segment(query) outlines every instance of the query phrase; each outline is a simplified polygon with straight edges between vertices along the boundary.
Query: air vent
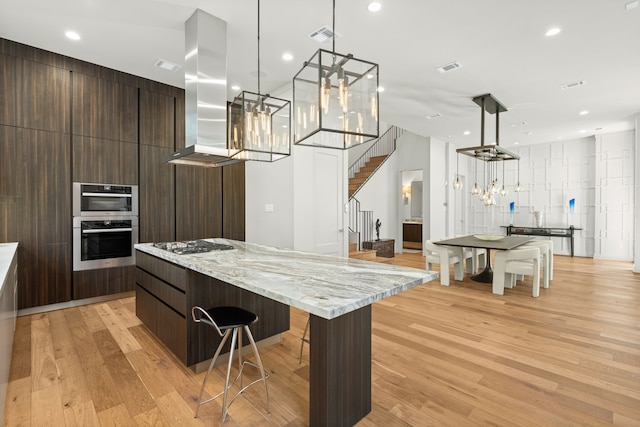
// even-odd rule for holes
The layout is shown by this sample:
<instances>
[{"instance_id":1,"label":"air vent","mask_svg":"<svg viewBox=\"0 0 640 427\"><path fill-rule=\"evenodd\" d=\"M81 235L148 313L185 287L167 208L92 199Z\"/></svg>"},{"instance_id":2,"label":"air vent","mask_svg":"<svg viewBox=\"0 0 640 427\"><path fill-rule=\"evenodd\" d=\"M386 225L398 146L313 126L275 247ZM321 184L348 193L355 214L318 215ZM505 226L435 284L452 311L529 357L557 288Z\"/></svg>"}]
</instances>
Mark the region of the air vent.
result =
<instances>
[{"instance_id":1,"label":"air vent","mask_svg":"<svg viewBox=\"0 0 640 427\"><path fill-rule=\"evenodd\" d=\"M435 69L437 70L441 73L449 72L450 71L461 67L460 63L456 61L446 64Z\"/></svg>"},{"instance_id":2,"label":"air vent","mask_svg":"<svg viewBox=\"0 0 640 427\"><path fill-rule=\"evenodd\" d=\"M153 64L157 67L174 72L181 68L181 66L161 59L159 59Z\"/></svg>"},{"instance_id":3,"label":"air vent","mask_svg":"<svg viewBox=\"0 0 640 427\"><path fill-rule=\"evenodd\" d=\"M578 81L561 85L560 88L564 90L567 89L576 87L581 86L586 84L586 81L582 80L580 81Z\"/></svg>"},{"instance_id":4,"label":"air vent","mask_svg":"<svg viewBox=\"0 0 640 427\"><path fill-rule=\"evenodd\" d=\"M324 43L330 41L334 38L340 37L340 33L334 33L332 29L328 25L324 25L313 32L308 35L308 37L320 43Z\"/></svg>"},{"instance_id":5,"label":"air vent","mask_svg":"<svg viewBox=\"0 0 640 427\"><path fill-rule=\"evenodd\" d=\"M433 119L438 118L443 116L439 113L436 113L431 115L426 116L427 119Z\"/></svg>"}]
</instances>

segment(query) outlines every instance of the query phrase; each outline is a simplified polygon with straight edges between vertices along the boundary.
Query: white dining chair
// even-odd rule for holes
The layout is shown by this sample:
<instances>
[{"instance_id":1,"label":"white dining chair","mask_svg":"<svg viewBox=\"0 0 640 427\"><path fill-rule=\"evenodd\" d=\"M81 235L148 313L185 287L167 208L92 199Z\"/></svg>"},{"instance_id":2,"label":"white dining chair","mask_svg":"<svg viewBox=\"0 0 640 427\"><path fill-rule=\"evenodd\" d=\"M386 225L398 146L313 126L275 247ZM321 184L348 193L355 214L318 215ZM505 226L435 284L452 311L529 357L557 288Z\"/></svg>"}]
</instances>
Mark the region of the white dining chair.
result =
<instances>
[{"instance_id":1,"label":"white dining chair","mask_svg":"<svg viewBox=\"0 0 640 427\"><path fill-rule=\"evenodd\" d=\"M465 269L467 274L476 274L479 269L485 267L486 263L486 249L482 248L463 247L462 254L465 264ZM458 235L455 237L464 237L464 235Z\"/></svg>"},{"instance_id":2,"label":"white dining chair","mask_svg":"<svg viewBox=\"0 0 640 427\"><path fill-rule=\"evenodd\" d=\"M543 287L548 289L549 283L552 279L552 255L553 257L552 247L547 240L535 240L526 243L520 247L522 248L529 247L539 247L541 254L541 264L543 272Z\"/></svg>"},{"instance_id":3,"label":"white dining chair","mask_svg":"<svg viewBox=\"0 0 640 427\"><path fill-rule=\"evenodd\" d=\"M524 248L519 248L497 252L494 257L492 292L498 295L504 295L504 287L511 288L515 285L515 276L518 274L529 275L533 276L533 288L532 293L533 297L538 297L540 290L540 249L537 247L528 247Z\"/></svg>"},{"instance_id":4,"label":"white dining chair","mask_svg":"<svg viewBox=\"0 0 640 427\"><path fill-rule=\"evenodd\" d=\"M435 244L430 239L425 242L426 257L426 266L427 270L432 270L434 264L440 264L440 283L444 286L449 286L449 265L454 264L454 279L458 281L462 281L464 277L462 250L462 247L449 247Z\"/></svg>"}]
</instances>

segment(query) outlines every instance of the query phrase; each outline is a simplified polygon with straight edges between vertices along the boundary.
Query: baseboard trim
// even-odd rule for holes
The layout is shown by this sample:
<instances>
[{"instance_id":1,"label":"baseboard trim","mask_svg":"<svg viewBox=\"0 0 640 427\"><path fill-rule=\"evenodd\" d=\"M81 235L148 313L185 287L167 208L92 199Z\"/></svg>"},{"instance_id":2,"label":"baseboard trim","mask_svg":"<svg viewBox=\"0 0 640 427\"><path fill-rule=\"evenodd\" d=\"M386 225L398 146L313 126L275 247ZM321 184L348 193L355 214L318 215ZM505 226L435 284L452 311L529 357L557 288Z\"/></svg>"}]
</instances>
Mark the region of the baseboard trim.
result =
<instances>
[{"instance_id":1,"label":"baseboard trim","mask_svg":"<svg viewBox=\"0 0 640 427\"><path fill-rule=\"evenodd\" d=\"M131 292L126 292L101 296L77 300L73 300L59 303L18 310L17 317L36 314L74 307L102 302L135 296L135 291L129 291Z\"/></svg>"}]
</instances>

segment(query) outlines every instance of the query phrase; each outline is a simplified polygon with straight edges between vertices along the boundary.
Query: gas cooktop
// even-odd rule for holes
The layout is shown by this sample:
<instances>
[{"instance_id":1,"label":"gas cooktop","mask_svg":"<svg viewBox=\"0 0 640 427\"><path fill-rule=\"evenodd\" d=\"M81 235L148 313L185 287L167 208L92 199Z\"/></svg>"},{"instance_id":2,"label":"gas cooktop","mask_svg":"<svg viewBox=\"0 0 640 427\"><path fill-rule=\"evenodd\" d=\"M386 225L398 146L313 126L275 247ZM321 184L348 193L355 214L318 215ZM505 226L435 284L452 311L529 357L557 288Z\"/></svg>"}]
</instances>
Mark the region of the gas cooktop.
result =
<instances>
[{"instance_id":1,"label":"gas cooktop","mask_svg":"<svg viewBox=\"0 0 640 427\"><path fill-rule=\"evenodd\" d=\"M153 246L179 255L190 254L204 253L212 251L221 251L234 249L234 246L206 241L202 240L191 240L189 241L163 242L153 244Z\"/></svg>"}]
</instances>

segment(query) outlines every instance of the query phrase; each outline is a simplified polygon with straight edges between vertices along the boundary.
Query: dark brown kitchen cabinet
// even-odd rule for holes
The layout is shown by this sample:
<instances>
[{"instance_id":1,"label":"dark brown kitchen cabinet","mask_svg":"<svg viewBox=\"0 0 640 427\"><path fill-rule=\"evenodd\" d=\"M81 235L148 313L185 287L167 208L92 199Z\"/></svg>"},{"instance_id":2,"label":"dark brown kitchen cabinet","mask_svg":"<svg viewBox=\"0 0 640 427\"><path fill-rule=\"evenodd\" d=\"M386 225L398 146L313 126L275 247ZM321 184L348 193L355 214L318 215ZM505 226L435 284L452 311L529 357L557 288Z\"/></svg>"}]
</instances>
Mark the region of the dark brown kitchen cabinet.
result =
<instances>
[{"instance_id":1,"label":"dark brown kitchen cabinet","mask_svg":"<svg viewBox=\"0 0 640 427\"><path fill-rule=\"evenodd\" d=\"M73 272L73 299L80 299L131 291L135 290L135 266L125 266L121 267L116 267L93 270L77 271Z\"/></svg>"},{"instance_id":2,"label":"dark brown kitchen cabinet","mask_svg":"<svg viewBox=\"0 0 640 427\"><path fill-rule=\"evenodd\" d=\"M222 237L222 182L223 168L207 168L188 166L181 166L176 169L176 240L186 240L211 237Z\"/></svg>"},{"instance_id":3,"label":"dark brown kitchen cabinet","mask_svg":"<svg viewBox=\"0 0 640 427\"><path fill-rule=\"evenodd\" d=\"M67 70L29 61L23 61L23 73L21 93L19 94L22 110L22 123L20 127L57 132L68 134L70 130L70 83L71 73Z\"/></svg>"},{"instance_id":4,"label":"dark brown kitchen cabinet","mask_svg":"<svg viewBox=\"0 0 640 427\"><path fill-rule=\"evenodd\" d=\"M138 143L138 91L136 87L77 73L73 73L73 134L78 135L134 143Z\"/></svg>"},{"instance_id":5,"label":"dark brown kitchen cabinet","mask_svg":"<svg viewBox=\"0 0 640 427\"><path fill-rule=\"evenodd\" d=\"M133 143L100 139L74 135L72 140L73 148L73 181L80 182L122 184L138 185L138 145Z\"/></svg>"},{"instance_id":6,"label":"dark brown kitchen cabinet","mask_svg":"<svg viewBox=\"0 0 640 427\"><path fill-rule=\"evenodd\" d=\"M423 223L403 223L403 248L414 249L422 249L422 235Z\"/></svg>"},{"instance_id":7,"label":"dark brown kitchen cabinet","mask_svg":"<svg viewBox=\"0 0 640 427\"><path fill-rule=\"evenodd\" d=\"M22 159L20 173L23 181L22 186L24 203L22 221L22 237L20 243L27 245L36 245L66 243L70 243L71 233L71 203L70 150L69 135L51 132L28 130L22 130L21 144L22 148Z\"/></svg>"},{"instance_id":8,"label":"dark brown kitchen cabinet","mask_svg":"<svg viewBox=\"0 0 640 427\"><path fill-rule=\"evenodd\" d=\"M223 195L222 199L223 219L223 237L235 240L245 241L245 163L237 163L223 168Z\"/></svg>"},{"instance_id":9,"label":"dark brown kitchen cabinet","mask_svg":"<svg viewBox=\"0 0 640 427\"><path fill-rule=\"evenodd\" d=\"M18 92L22 82L21 78L22 60L12 56L0 54L0 125L18 126L20 119L19 115L20 111L18 100Z\"/></svg>"},{"instance_id":10,"label":"dark brown kitchen cabinet","mask_svg":"<svg viewBox=\"0 0 640 427\"><path fill-rule=\"evenodd\" d=\"M190 366L211 358L211 349L218 347L221 337L210 330L194 323L191 319L191 309L195 304L207 307L230 305L240 306L257 314L260 320L250 328L256 341L277 335L289 329L290 317L290 308L283 304L232 285L142 252L136 251L137 266L136 281L136 314L143 322L185 365Z\"/></svg>"},{"instance_id":11,"label":"dark brown kitchen cabinet","mask_svg":"<svg viewBox=\"0 0 640 427\"><path fill-rule=\"evenodd\" d=\"M175 146L175 97L160 94L143 90L140 90L140 144L164 147L173 149Z\"/></svg>"},{"instance_id":12,"label":"dark brown kitchen cabinet","mask_svg":"<svg viewBox=\"0 0 640 427\"><path fill-rule=\"evenodd\" d=\"M22 159L22 146L18 141L18 128L11 126L4 126L0 125L0 171L2 171L2 177L0 180L0 196L13 196L21 194L20 179L20 175Z\"/></svg>"},{"instance_id":13,"label":"dark brown kitchen cabinet","mask_svg":"<svg viewBox=\"0 0 640 427\"><path fill-rule=\"evenodd\" d=\"M37 245L20 242L18 268L18 307L21 309L63 302L71 300L71 273L72 247L70 242L55 244L43 244Z\"/></svg>"},{"instance_id":14,"label":"dark brown kitchen cabinet","mask_svg":"<svg viewBox=\"0 0 640 427\"><path fill-rule=\"evenodd\" d=\"M69 190L71 186L70 169L70 147L69 134L22 129L18 132L22 153L19 175L22 182L22 205L18 222L20 233L19 266L19 308L26 308L71 300L71 196Z\"/></svg>"},{"instance_id":15,"label":"dark brown kitchen cabinet","mask_svg":"<svg viewBox=\"0 0 640 427\"><path fill-rule=\"evenodd\" d=\"M176 206L174 175L175 166L162 161L173 152L173 148L168 148L145 145L140 145L140 171L139 194L139 242L159 242L176 240L175 230L176 218L175 212Z\"/></svg>"}]
</instances>

